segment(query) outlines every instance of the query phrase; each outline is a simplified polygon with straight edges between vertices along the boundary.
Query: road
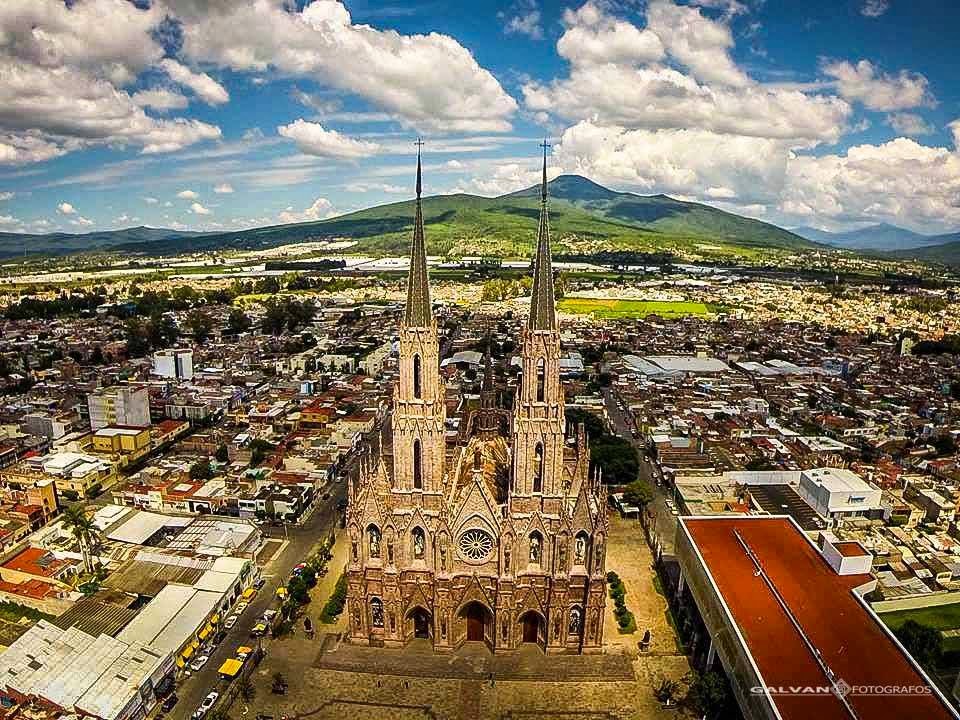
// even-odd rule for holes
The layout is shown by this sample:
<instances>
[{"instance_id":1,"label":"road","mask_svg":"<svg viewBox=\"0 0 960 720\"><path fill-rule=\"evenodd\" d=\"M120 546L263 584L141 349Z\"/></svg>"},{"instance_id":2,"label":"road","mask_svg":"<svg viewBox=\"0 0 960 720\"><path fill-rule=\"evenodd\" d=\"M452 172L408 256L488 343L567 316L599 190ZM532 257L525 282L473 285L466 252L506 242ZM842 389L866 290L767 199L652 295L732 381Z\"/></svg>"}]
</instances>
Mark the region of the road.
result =
<instances>
[{"instance_id":1,"label":"road","mask_svg":"<svg viewBox=\"0 0 960 720\"><path fill-rule=\"evenodd\" d=\"M225 660L235 656L237 647L244 645L255 647L256 639L250 637L250 632L265 610L275 605L275 592L278 587L286 584L293 567L305 559L314 545L331 532L338 522L337 504L346 497L346 479L329 487L332 496L325 500L318 498L316 507L302 524L288 527L287 542L281 551L274 556L261 571L266 581L236 624L214 648L206 665L190 677L180 677L176 690L179 700L168 716L172 720L187 720L210 691L218 690L222 695L228 683L220 679L218 670ZM264 536L284 541L285 535L283 528L264 528ZM266 649L271 640L267 637L261 641ZM339 476L346 478L346 471Z\"/></svg>"},{"instance_id":2,"label":"road","mask_svg":"<svg viewBox=\"0 0 960 720\"><path fill-rule=\"evenodd\" d=\"M659 539L664 554L672 555L674 547L674 537L678 519L666 505L666 500L671 498L672 492L665 487L652 459L647 453L643 442L633 437L633 424L631 415L624 405L615 389L607 387L601 391L608 417L616 434L630 441L637 450L640 459L639 478L648 483L654 490L654 499L647 508L653 515L655 534Z\"/></svg>"}]
</instances>

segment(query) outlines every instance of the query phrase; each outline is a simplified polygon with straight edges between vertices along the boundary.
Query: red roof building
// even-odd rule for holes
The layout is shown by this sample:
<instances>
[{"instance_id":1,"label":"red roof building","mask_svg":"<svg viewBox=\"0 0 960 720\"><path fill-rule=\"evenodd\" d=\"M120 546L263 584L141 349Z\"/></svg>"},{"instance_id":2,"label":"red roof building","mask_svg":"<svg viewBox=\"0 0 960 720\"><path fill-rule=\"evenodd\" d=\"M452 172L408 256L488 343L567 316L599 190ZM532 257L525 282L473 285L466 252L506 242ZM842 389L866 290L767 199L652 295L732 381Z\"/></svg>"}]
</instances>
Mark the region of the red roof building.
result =
<instances>
[{"instance_id":1,"label":"red roof building","mask_svg":"<svg viewBox=\"0 0 960 720\"><path fill-rule=\"evenodd\" d=\"M709 644L707 666L719 658L745 718L781 718L785 720L868 720L872 718L919 718L934 720L960 717L861 597L876 585L868 571L872 558L856 543L825 543L822 552L790 518L771 516L682 517L678 527L676 553L681 568L681 597L694 603L703 627L702 639ZM825 558L833 547L833 564Z\"/></svg>"}]
</instances>

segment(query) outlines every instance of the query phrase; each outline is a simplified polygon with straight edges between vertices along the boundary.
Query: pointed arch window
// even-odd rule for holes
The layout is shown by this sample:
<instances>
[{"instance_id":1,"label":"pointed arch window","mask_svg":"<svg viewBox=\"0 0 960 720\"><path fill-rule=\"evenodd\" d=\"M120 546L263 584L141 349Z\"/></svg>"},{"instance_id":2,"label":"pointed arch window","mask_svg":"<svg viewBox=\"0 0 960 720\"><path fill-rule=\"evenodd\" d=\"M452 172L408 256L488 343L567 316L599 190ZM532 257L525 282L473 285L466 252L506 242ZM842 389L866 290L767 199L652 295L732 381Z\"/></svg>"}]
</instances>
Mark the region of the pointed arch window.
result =
<instances>
[{"instance_id":1,"label":"pointed arch window","mask_svg":"<svg viewBox=\"0 0 960 720\"><path fill-rule=\"evenodd\" d=\"M474 471L478 471L482 469L482 456L481 452L478 447L474 452L473 463L473 467Z\"/></svg>"},{"instance_id":2,"label":"pointed arch window","mask_svg":"<svg viewBox=\"0 0 960 720\"><path fill-rule=\"evenodd\" d=\"M374 525L370 525L367 532L368 536L369 556L372 558L379 558L381 554L381 533L378 527Z\"/></svg>"},{"instance_id":3,"label":"pointed arch window","mask_svg":"<svg viewBox=\"0 0 960 720\"><path fill-rule=\"evenodd\" d=\"M585 565L589 546L589 537L586 532L580 532L575 536L574 551L574 564L581 566Z\"/></svg>"},{"instance_id":4,"label":"pointed arch window","mask_svg":"<svg viewBox=\"0 0 960 720\"><path fill-rule=\"evenodd\" d=\"M543 551L543 539L538 531L533 531L529 537L529 563L532 565L540 565Z\"/></svg>"},{"instance_id":5,"label":"pointed arch window","mask_svg":"<svg viewBox=\"0 0 960 720\"><path fill-rule=\"evenodd\" d=\"M533 493L539 493L543 491L544 454L543 444L538 442L535 449L535 463L533 481Z\"/></svg>"},{"instance_id":6,"label":"pointed arch window","mask_svg":"<svg viewBox=\"0 0 960 720\"><path fill-rule=\"evenodd\" d=\"M536 376L536 398L537 402L545 402L545 361L542 357L537 361Z\"/></svg>"},{"instance_id":7,"label":"pointed arch window","mask_svg":"<svg viewBox=\"0 0 960 720\"><path fill-rule=\"evenodd\" d=\"M425 534L422 528L417 527L413 529L411 534L413 555L414 559L423 559L425 555Z\"/></svg>"},{"instance_id":8,"label":"pointed arch window","mask_svg":"<svg viewBox=\"0 0 960 720\"><path fill-rule=\"evenodd\" d=\"M371 615L371 626L377 628L382 628L384 625L383 604L381 599L377 597L373 597L370 601Z\"/></svg>"},{"instance_id":9,"label":"pointed arch window","mask_svg":"<svg viewBox=\"0 0 960 720\"><path fill-rule=\"evenodd\" d=\"M421 491L423 487L422 466L422 448L420 440L416 439L413 444L413 488Z\"/></svg>"},{"instance_id":10,"label":"pointed arch window","mask_svg":"<svg viewBox=\"0 0 960 720\"><path fill-rule=\"evenodd\" d=\"M419 354L414 354L413 361L413 394L415 399L421 399L422 395L422 362Z\"/></svg>"}]
</instances>

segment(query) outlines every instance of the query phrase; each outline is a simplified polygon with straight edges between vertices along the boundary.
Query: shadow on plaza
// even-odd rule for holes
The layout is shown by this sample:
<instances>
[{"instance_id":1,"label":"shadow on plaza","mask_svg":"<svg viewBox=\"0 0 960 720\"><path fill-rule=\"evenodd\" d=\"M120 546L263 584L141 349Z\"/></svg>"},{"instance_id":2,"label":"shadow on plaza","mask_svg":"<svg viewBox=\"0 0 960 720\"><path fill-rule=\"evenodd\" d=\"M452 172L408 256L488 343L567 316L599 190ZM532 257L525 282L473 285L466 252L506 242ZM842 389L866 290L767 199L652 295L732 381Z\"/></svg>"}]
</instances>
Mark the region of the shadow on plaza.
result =
<instances>
[{"instance_id":1,"label":"shadow on plaza","mask_svg":"<svg viewBox=\"0 0 960 720\"><path fill-rule=\"evenodd\" d=\"M427 640L415 640L403 649L358 646L341 642L338 635L328 634L324 640L314 666L321 669L400 676L493 681L517 681L532 680L550 682L612 682L633 681L635 677L631 661L628 656L616 654L584 655L545 655L537 646L524 647L510 654L495 655L481 642L468 642L452 653L435 653Z\"/></svg>"}]
</instances>

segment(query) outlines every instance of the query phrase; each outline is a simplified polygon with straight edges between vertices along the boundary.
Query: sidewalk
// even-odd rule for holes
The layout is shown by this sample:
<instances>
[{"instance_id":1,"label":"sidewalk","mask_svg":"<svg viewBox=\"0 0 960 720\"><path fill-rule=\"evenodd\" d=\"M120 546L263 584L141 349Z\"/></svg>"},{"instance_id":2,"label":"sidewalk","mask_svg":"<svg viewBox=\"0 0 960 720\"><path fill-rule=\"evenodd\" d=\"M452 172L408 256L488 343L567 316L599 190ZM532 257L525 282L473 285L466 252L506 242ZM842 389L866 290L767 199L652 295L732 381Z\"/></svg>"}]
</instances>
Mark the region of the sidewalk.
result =
<instances>
[{"instance_id":1,"label":"sidewalk","mask_svg":"<svg viewBox=\"0 0 960 720\"><path fill-rule=\"evenodd\" d=\"M638 644L648 628L651 632L651 652L659 654L682 654L675 639L675 634L668 619L666 598L657 590L656 575L652 567L653 555L645 540L642 528L635 520L622 519L615 513L611 513L606 566L607 571L615 571L624 582L627 592L625 600L627 606L636 619L637 631L632 634L620 634L614 610L613 600L608 597L604 625L604 642L607 652L620 652L634 656L638 654Z\"/></svg>"}]
</instances>

